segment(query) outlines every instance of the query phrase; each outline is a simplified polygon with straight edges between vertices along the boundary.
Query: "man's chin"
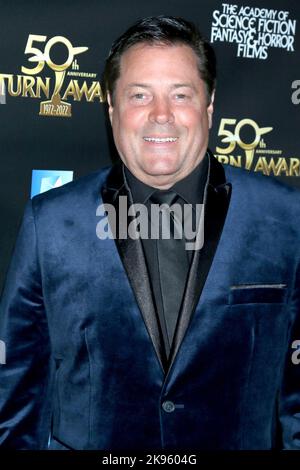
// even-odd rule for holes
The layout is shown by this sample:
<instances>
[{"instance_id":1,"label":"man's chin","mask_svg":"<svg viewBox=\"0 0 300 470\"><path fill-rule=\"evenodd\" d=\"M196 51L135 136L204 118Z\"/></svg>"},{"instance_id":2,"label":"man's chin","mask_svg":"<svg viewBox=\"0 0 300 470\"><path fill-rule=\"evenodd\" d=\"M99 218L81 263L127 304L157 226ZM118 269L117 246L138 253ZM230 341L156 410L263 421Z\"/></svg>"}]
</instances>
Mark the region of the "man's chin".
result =
<instances>
[{"instance_id":1,"label":"man's chin","mask_svg":"<svg viewBox=\"0 0 300 470\"><path fill-rule=\"evenodd\" d=\"M147 184L151 186L156 187L163 189L166 189L171 186L177 181L178 177L178 172L174 169L166 168L157 170L151 169L146 169L149 171L144 171L141 179Z\"/></svg>"},{"instance_id":2,"label":"man's chin","mask_svg":"<svg viewBox=\"0 0 300 470\"><path fill-rule=\"evenodd\" d=\"M170 165L157 165L147 166L147 168L144 168L144 172L150 176L153 177L160 177L176 175L177 174L179 170L178 166L173 165L169 164Z\"/></svg>"}]
</instances>

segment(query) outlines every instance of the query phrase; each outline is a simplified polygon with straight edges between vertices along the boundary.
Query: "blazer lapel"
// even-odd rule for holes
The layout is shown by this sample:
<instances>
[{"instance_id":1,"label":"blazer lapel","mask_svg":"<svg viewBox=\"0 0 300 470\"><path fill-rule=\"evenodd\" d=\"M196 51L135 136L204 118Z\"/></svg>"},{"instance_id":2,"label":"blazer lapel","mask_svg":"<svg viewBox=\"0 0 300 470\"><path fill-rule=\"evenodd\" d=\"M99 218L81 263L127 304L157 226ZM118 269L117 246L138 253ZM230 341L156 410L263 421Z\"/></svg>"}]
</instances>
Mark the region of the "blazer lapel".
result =
<instances>
[{"instance_id":1,"label":"blazer lapel","mask_svg":"<svg viewBox=\"0 0 300 470\"><path fill-rule=\"evenodd\" d=\"M230 201L231 189L231 184L226 184L224 168L221 165L210 152L209 157L209 170L207 184L205 189L204 204L204 244L203 248L195 252L190 270L186 289L181 311L179 317L169 358L169 370L170 370L185 334L194 312L205 283L209 270L211 266L222 231Z\"/></svg>"},{"instance_id":2,"label":"blazer lapel","mask_svg":"<svg viewBox=\"0 0 300 470\"><path fill-rule=\"evenodd\" d=\"M154 306L149 278L142 246L141 240L128 237L120 240L116 235L115 241L119 254L136 298L137 303L142 314L147 329L153 344L157 357L164 372L166 372L167 361L165 355L161 330ZM112 204L116 212L118 222L119 208L119 196L126 196L128 201L128 205L133 203L129 188L125 186L124 180L123 167L122 163L118 163L112 167L107 179L106 184L102 189L102 196L104 204ZM116 231L118 234L118 223Z\"/></svg>"}]
</instances>

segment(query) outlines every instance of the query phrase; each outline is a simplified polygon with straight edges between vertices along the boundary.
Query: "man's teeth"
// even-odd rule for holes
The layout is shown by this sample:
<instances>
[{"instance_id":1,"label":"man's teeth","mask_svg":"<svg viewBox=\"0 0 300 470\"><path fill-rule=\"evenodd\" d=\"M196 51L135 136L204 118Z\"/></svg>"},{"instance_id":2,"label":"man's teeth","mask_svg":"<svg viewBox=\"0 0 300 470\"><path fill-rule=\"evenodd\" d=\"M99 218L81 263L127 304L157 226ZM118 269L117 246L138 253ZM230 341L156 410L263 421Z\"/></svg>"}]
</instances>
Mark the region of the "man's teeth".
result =
<instances>
[{"instance_id":1,"label":"man's teeth","mask_svg":"<svg viewBox=\"0 0 300 470\"><path fill-rule=\"evenodd\" d=\"M173 142L177 141L178 138L176 137L157 138L148 137L144 137L144 140L148 142L162 143L167 142Z\"/></svg>"}]
</instances>

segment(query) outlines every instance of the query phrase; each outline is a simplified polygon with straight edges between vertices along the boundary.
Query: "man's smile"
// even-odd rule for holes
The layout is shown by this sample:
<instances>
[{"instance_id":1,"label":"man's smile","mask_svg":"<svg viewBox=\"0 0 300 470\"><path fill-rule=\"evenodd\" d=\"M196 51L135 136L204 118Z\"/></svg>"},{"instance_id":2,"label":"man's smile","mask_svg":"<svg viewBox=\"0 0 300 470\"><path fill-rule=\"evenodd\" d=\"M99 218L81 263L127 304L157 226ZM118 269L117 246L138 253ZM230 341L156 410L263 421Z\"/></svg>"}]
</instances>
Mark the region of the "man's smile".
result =
<instances>
[{"instance_id":1,"label":"man's smile","mask_svg":"<svg viewBox=\"0 0 300 470\"><path fill-rule=\"evenodd\" d=\"M167 143L172 143L177 141L178 139L178 137L143 137L143 139L147 142L160 144Z\"/></svg>"}]
</instances>

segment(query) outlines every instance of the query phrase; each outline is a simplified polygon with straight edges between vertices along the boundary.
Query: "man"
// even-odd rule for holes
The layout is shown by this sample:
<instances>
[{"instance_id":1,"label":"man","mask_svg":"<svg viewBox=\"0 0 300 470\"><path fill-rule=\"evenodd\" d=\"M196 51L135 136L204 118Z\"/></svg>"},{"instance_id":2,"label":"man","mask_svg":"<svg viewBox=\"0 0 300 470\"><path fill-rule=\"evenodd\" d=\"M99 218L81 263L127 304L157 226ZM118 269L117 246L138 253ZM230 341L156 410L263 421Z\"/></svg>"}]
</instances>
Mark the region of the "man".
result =
<instances>
[{"instance_id":1,"label":"man","mask_svg":"<svg viewBox=\"0 0 300 470\"><path fill-rule=\"evenodd\" d=\"M115 141L122 163L36 197L28 204L10 268L2 302L0 337L6 346L6 363L0 367L1 391L0 437L3 448L27 449L57 449L243 449L300 448L300 367L292 362L292 345L299 337L299 222L300 201L298 192L273 180L228 166L223 168L207 149L209 129L212 123L215 71L214 52L194 26L183 19L163 16L141 20L114 43L106 64L105 75L110 117ZM114 231L116 238L105 237L97 224L105 202L108 213L113 206L119 221L121 196L131 204L142 204L148 209L158 204L167 211L174 202L180 208L191 207L186 221L202 232L203 226L194 216L198 205L204 204L204 243L192 251L183 249L182 238L176 236L179 217L172 211L172 233L169 238L149 239L118 235L119 222ZM150 214L150 225L156 221Z\"/></svg>"}]
</instances>

